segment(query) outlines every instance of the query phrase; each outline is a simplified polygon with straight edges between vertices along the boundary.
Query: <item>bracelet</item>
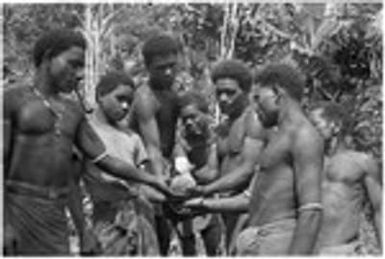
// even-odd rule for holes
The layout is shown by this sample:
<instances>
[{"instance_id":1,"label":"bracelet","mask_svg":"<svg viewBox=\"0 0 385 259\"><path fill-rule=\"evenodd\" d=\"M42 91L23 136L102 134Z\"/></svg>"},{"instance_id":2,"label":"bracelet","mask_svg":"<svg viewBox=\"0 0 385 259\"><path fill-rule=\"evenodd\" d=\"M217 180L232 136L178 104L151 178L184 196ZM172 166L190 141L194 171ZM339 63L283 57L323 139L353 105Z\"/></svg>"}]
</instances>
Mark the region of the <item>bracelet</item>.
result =
<instances>
[{"instance_id":1,"label":"bracelet","mask_svg":"<svg viewBox=\"0 0 385 259\"><path fill-rule=\"evenodd\" d=\"M107 155L107 151L104 151L103 153L99 155L95 158L90 161L95 164L96 163L100 161L105 158L108 154Z\"/></svg>"}]
</instances>

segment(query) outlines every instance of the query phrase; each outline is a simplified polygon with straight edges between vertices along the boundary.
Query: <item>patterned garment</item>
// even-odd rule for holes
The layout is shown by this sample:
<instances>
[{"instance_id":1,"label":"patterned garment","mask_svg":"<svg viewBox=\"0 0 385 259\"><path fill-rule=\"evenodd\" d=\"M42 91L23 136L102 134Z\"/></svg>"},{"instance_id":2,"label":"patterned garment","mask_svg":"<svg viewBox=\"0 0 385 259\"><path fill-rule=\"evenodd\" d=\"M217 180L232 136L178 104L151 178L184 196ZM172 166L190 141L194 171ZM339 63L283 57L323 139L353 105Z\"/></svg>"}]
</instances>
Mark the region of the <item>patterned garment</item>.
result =
<instances>
[{"instance_id":1,"label":"patterned garment","mask_svg":"<svg viewBox=\"0 0 385 259\"><path fill-rule=\"evenodd\" d=\"M94 213L98 213L98 209L109 210L104 217L100 217L94 221L94 231L102 247L103 255L107 255L120 256L125 255L148 256L154 256L159 255L159 250L156 235L152 225L142 213L137 213L137 206L140 201L127 200L114 203L103 204L102 207L96 204Z\"/></svg>"}]
</instances>

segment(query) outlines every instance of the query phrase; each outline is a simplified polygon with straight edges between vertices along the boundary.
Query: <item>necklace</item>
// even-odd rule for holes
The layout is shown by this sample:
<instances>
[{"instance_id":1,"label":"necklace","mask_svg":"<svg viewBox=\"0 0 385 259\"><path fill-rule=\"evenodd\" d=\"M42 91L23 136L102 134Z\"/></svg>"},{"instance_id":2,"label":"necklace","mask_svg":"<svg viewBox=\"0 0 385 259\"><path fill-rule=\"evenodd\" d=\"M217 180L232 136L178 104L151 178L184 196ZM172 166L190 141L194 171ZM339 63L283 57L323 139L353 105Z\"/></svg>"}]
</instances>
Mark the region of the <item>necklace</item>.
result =
<instances>
[{"instance_id":1,"label":"necklace","mask_svg":"<svg viewBox=\"0 0 385 259\"><path fill-rule=\"evenodd\" d=\"M42 93L35 87L32 87L32 90L35 95L42 100L44 106L54 115L55 119L54 123L55 135L58 137L60 137L62 133L60 128L60 124L59 123L63 117L63 114L58 111L55 110L52 105L48 100L48 99L44 97Z\"/></svg>"}]
</instances>

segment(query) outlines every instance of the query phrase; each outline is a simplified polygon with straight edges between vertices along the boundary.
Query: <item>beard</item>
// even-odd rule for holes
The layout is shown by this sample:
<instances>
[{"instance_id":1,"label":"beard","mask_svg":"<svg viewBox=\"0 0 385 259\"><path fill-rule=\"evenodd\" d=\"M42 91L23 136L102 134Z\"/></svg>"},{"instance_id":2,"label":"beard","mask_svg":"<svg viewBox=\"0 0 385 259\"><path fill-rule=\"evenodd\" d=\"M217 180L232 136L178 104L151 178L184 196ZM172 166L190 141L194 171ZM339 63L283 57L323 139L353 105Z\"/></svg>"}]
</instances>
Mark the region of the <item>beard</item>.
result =
<instances>
[{"instance_id":1,"label":"beard","mask_svg":"<svg viewBox=\"0 0 385 259\"><path fill-rule=\"evenodd\" d=\"M257 113L258 113L258 116L262 124L265 128L270 128L276 125L278 120L278 115L279 114L270 112L270 113L259 110Z\"/></svg>"},{"instance_id":2,"label":"beard","mask_svg":"<svg viewBox=\"0 0 385 259\"><path fill-rule=\"evenodd\" d=\"M232 103L227 106L223 112L229 116L230 120L233 120L239 117L244 111L248 104L248 99L246 95L244 94L240 94L239 96L235 98L235 99Z\"/></svg>"}]
</instances>

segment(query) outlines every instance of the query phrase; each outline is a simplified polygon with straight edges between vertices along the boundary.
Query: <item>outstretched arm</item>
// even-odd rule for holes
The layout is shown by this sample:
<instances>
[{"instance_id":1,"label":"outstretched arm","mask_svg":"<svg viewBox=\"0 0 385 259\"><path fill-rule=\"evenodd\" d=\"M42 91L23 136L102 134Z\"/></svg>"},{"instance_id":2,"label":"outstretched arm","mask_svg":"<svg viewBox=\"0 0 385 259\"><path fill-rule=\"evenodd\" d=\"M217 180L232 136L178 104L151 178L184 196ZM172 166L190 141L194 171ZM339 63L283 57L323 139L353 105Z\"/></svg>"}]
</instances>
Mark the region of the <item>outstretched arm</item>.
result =
<instances>
[{"instance_id":1,"label":"outstretched arm","mask_svg":"<svg viewBox=\"0 0 385 259\"><path fill-rule=\"evenodd\" d=\"M294 140L293 149L295 192L295 194L298 201L298 219L293 238L289 250L289 254L299 255L308 254L312 254L320 228L322 216L321 197L321 175L323 167L323 143L319 136L314 132L306 129L302 133L298 133L298 137Z\"/></svg>"},{"instance_id":2,"label":"outstretched arm","mask_svg":"<svg viewBox=\"0 0 385 259\"><path fill-rule=\"evenodd\" d=\"M249 181L253 175L256 164L263 146L263 141L255 138L246 137L244 143L241 155L242 159L242 163L231 172L211 183L207 185L202 187L202 193L205 195L209 195L213 193L219 192L223 192L235 189Z\"/></svg>"},{"instance_id":3,"label":"outstretched arm","mask_svg":"<svg viewBox=\"0 0 385 259\"><path fill-rule=\"evenodd\" d=\"M230 197L226 198L205 198L201 197L188 200L183 204L183 206L194 209L201 210L207 212L247 212L249 205L249 197L246 193L242 193L235 196Z\"/></svg>"},{"instance_id":4,"label":"outstretched arm","mask_svg":"<svg viewBox=\"0 0 385 259\"><path fill-rule=\"evenodd\" d=\"M155 105L154 100L148 96L141 93L137 93L133 106L133 111L137 120L139 127L140 134L147 151L149 157L150 165L150 171L155 175L162 178L164 174L163 175L164 167L161 146L160 134L158 126L156 119L155 109Z\"/></svg>"},{"instance_id":5,"label":"outstretched arm","mask_svg":"<svg viewBox=\"0 0 385 259\"><path fill-rule=\"evenodd\" d=\"M150 174L135 167L119 159L109 155L106 152L105 146L99 137L91 127L84 117L77 131L76 142L77 146L88 158L93 159L95 164L103 170L110 173L112 175L127 181L134 181L144 183L154 187L162 191L162 192L170 194L169 190L164 182Z\"/></svg>"},{"instance_id":6,"label":"outstretched arm","mask_svg":"<svg viewBox=\"0 0 385 259\"><path fill-rule=\"evenodd\" d=\"M377 164L375 160L368 156L365 158L365 162L366 174L364 180L364 185L366 189L368 196L374 212L374 221L376 233L380 245L382 250L382 184L381 173Z\"/></svg>"}]
</instances>

